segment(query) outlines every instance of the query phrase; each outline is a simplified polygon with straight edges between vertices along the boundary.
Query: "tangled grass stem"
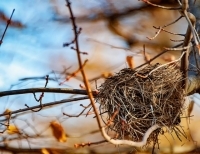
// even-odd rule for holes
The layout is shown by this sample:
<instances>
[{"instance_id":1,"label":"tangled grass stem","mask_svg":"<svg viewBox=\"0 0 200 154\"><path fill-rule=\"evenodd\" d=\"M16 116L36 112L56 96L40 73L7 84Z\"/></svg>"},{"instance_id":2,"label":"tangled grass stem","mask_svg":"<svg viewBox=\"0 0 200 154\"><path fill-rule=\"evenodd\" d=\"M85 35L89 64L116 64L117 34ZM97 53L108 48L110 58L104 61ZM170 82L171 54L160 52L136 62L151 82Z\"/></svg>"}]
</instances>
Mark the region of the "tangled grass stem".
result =
<instances>
[{"instance_id":1,"label":"tangled grass stem","mask_svg":"<svg viewBox=\"0 0 200 154\"><path fill-rule=\"evenodd\" d=\"M112 131L116 132L117 136L116 140L122 140L126 139L130 140L134 142L139 142L143 143L145 134L151 127L156 126L162 127L165 126L175 131L176 131L175 127L180 123L180 116L182 112L185 93L182 87L182 74L180 70L177 66L177 62L161 67L160 68L160 64L149 65L135 70L128 68L123 69L115 75L106 79L106 81L101 85L99 89L99 93L95 99L100 105L100 113L107 113L107 122L105 122L105 125L112 120L112 124L107 125L108 132ZM151 143L149 142L158 140L154 137L159 134L160 129L155 130L151 134L148 139L147 143ZM100 114L104 120L104 114Z\"/></svg>"}]
</instances>

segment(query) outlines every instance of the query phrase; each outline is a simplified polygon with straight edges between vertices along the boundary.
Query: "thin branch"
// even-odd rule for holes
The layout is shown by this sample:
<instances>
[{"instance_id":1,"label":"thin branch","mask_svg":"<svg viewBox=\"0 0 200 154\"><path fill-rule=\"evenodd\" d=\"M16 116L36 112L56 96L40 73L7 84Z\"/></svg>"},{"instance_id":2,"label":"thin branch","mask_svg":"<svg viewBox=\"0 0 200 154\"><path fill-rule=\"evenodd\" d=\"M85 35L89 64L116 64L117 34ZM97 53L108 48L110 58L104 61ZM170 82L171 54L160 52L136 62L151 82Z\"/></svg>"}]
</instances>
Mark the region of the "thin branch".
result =
<instances>
[{"instance_id":1,"label":"thin branch","mask_svg":"<svg viewBox=\"0 0 200 154\"><path fill-rule=\"evenodd\" d=\"M162 29L160 30L173 35L186 36L184 34L174 33L167 30L162 27L156 27L154 26L152 27L159 30Z\"/></svg>"},{"instance_id":2,"label":"thin branch","mask_svg":"<svg viewBox=\"0 0 200 154\"><path fill-rule=\"evenodd\" d=\"M41 107L40 108L36 110L31 110L34 112L40 112L38 111L42 110L43 106L42 104L42 100L44 96L44 92L42 92L38 100L36 97L36 94L34 93L33 92L35 100L38 102L39 102ZM46 80L44 88L46 88L48 83L49 75L47 75L45 79ZM29 108L29 107L27 104L26 106Z\"/></svg>"},{"instance_id":3,"label":"thin branch","mask_svg":"<svg viewBox=\"0 0 200 154\"><path fill-rule=\"evenodd\" d=\"M148 61L134 68L135 69L137 69L150 63L157 58L167 52L169 51L167 50L165 50L163 51L152 58ZM182 43L179 44L172 47L175 48L176 48L182 45Z\"/></svg>"},{"instance_id":4,"label":"thin branch","mask_svg":"<svg viewBox=\"0 0 200 154\"><path fill-rule=\"evenodd\" d=\"M164 29L164 28L169 26L179 21L183 16L181 16L172 22L168 24L161 27L160 26L158 27L153 26L153 28L158 29L158 30L155 35L156 36L150 37L146 37L150 40L152 40L156 38L162 31L175 35L179 35L183 36L180 34L178 34L170 32Z\"/></svg>"},{"instance_id":5,"label":"thin branch","mask_svg":"<svg viewBox=\"0 0 200 154\"><path fill-rule=\"evenodd\" d=\"M168 63L166 63L157 67L151 71L146 75L145 76L140 74L137 74L137 76L144 78L146 78L150 75L155 71L162 67L175 63L181 60L184 55L186 52L184 52L186 51L182 52L181 56L177 59Z\"/></svg>"},{"instance_id":6,"label":"thin branch","mask_svg":"<svg viewBox=\"0 0 200 154\"><path fill-rule=\"evenodd\" d=\"M100 117L98 113L98 111L95 105L95 101L94 103L92 92L90 88L89 83L87 79L86 75L83 68L82 67L82 62L80 54L78 39L77 28L75 21L75 17L74 16L71 8L71 4L69 0L66 0L68 9L69 9L72 25L73 26L74 36L76 39L75 38L75 43L77 54L77 55L79 66L80 69L82 74L85 86L88 93L89 98L92 106L95 113L99 129L101 129L101 122ZM103 131L102 134L103 136Z\"/></svg>"},{"instance_id":7,"label":"thin branch","mask_svg":"<svg viewBox=\"0 0 200 154\"><path fill-rule=\"evenodd\" d=\"M146 37L150 40L153 40L154 39L159 35L162 30L162 27L159 27L159 29L153 37Z\"/></svg>"},{"instance_id":8,"label":"thin branch","mask_svg":"<svg viewBox=\"0 0 200 154\"><path fill-rule=\"evenodd\" d=\"M85 111L87 109L92 105L90 104L87 106L86 107L81 104L79 105L82 106L84 108L79 114L75 115L71 115L63 112L63 115L70 117L80 117L82 114L83 116L83 114Z\"/></svg>"},{"instance_id":9,"label":"thin branch","mask_svg":"<svg viewBox=\"0 0 200 154\"><path fill-rule=\"evenodd\" d=\"M176 7L178 8L172 7L167 7L155 4L154 4L147 0L140 0L150 5L164 9L171 10L180 10L182 8L180 7Z\"/></svg>"},{"instance_id":10,"label":"thin branch","mask_svg":"<svg viewBox=\"0 0 200 154\"><path fill-rule=\"evenodd\" d=\"M61 88L45 88L41 87L43 88L36 88L24 89L14 90L4 91L0 92L0 97L14 95L24 94L33 93L45 92L52 93L59 93L68 94L72 94L87 95L87 91L86 90L78 89ZM96 91L91 91L94 96L96 96L98 92Z\"/></svg>"},{"instance_id":11,"label":"thin branch","mask_svg":"<svg viewBox=\"0 0 200 154\"><path fill-rule=\"evenodd\" d=\"M57 105L70 102L77 101L81 100L88 99L88 96L84 96L86 97L81 97L69 99L65 99L58 101L56 101L48 103L43 104L43 108L48 107L55 105ZM12 115L15 114L28 111L40 108L42 106L38 105L37 106L33 106L28 108L25 108L17 110L11 112ZM2 113L1 115L0 113L0 117L5 116L11 114L9 113Z\"/></svg>"},{"instance_id":12,"label":"thin branch","mask_svg":"<svg viewBox=\"0 0 200 154\"><path fill-rule=\"evenodd\" d=\"M180 48L170 48L164 47L165 50L178 51L182 51L183 50L184 51L190 48L192 46L187 45L189 46L185 46Z\"/></svg>"},{"instance_id":13,"label":"thin branch","mask_svg":"<svg viewBox=\"0 0 200 154\"><path fill-rule=\"evenodd\" d=\"M71 78L76 77L77 73L79 73L81 71L88 61L89 60L85 60L85 61L81 67L82 68L79 68L67 77L65 81L61 83L60 84L60 85L67 81L69 81Z\"/></svg>"},{"instance_id":14,"label":"thin branch","mask_svg":"<svg viewBox=\"0 0 200 154\"><path fill-rule=\"evenodd\" d=\"M87 146L96 145L108 142L107 140L101 140L103 141L91 142L84 143L74 144L75 149L76 148L83 147Z\"/></svg>"}]
</instances>

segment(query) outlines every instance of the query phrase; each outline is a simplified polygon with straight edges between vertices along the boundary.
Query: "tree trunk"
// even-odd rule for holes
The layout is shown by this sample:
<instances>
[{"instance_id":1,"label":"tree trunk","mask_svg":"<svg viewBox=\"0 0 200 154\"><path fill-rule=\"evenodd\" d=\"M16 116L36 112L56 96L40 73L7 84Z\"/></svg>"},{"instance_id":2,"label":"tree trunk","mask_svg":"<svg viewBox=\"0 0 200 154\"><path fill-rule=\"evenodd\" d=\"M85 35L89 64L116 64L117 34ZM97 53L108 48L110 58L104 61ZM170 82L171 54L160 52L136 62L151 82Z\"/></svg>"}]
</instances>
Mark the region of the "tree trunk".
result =
<instances>
[{"instance_id":1,"label":"tree trunk","mask_svg":"<svg viewBox=\"0 0 200 154\"><path fill-rule=\"evenodd\" d=\"M200 61L200 57L199 52L196 46L192 46L190 51L189 58L188 76L188 87L187 94L189 95L195 93L200 93ZM191 0L189 1L190 5L190 11L196 18L196 28L198 35L200 32L200 0Z\"/></svg>"}]
</instances>

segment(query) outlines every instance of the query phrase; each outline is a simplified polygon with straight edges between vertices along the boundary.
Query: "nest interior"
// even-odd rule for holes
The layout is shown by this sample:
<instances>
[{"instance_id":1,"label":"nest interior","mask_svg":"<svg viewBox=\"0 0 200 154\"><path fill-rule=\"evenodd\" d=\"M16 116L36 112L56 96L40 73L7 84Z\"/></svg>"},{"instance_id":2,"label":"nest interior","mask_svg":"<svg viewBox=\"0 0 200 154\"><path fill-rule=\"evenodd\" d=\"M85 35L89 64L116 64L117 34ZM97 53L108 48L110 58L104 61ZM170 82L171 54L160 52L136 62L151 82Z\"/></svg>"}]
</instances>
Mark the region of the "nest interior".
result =
<instances>
[{"instance_id":1,"label":"nest interior","mask_svg":"<svg viewBox=\"0 0 200 154\"><path fill-rule=\"evenodd\" d=\"M135 69L127 68L123 69L118 73L111 77L107 78L103 84L99 88L99 93L96 98L96 102L100 104L100 108L101 117L105 115L102 113L106 113L107 121L103 120L108 127L108 131L112 130L116 132L116 139L127 139L138 142L142 140L145 132L153 125L157 124L161 126L166 126L171 129L172 129L180 123L180 116L182 112L183 106L184 96L184 92L182 86L182 74L179 68L178 69L176 64L166 65L155 64L153 65L149 65L139 69L133 70ZM153 131L148 140L148 142L155 141L155 136L159 135L158 131ZM109 120L112 120L112 124L107 125Z\"/></svg>"}]
</instances>

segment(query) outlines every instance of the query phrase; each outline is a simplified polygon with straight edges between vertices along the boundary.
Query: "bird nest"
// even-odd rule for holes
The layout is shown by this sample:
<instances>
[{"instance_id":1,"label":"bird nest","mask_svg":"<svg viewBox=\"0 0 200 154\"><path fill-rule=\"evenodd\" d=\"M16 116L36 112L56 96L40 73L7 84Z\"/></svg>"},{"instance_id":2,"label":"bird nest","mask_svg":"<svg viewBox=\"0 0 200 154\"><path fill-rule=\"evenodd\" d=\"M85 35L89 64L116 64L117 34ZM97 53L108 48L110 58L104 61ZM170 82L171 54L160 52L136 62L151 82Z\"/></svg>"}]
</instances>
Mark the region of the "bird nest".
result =
<instances>
[{"instance_id":1,"label":"bird nest","mask_svg":"<svg viewBox=\"0 0 200 154\"><path fill-rule=\"evenodd\" d=\"M116 139L128 139L133 141L138 142L142 141L144 135L147 130L152 126L156 124L160 126L165 126L171 129L175 129L175 128L180 122L180 116L183 110L184 92L182 86L182 74L179 68L177 68L177 64L165 65L155 64L153 65L149 65L145 67L137 69L125 68L115 75L106 79L106 81L100 86L98 94L96 98L96 102L100 103L100 113L102 117L107 112L107 121L104 121L107 126L109 130L116 132ZM161 128L151 133L150 137L148 139L148 143L156 140Z\"/></svg>"}]
</instances>

